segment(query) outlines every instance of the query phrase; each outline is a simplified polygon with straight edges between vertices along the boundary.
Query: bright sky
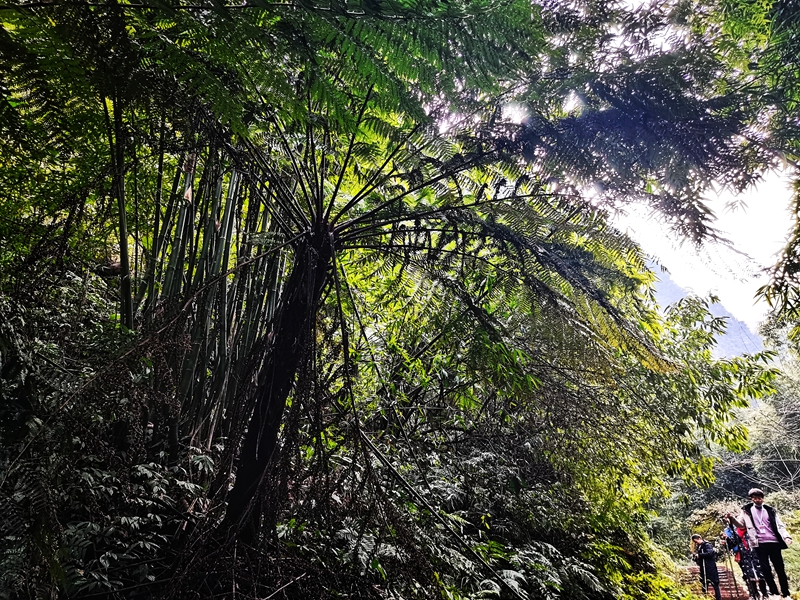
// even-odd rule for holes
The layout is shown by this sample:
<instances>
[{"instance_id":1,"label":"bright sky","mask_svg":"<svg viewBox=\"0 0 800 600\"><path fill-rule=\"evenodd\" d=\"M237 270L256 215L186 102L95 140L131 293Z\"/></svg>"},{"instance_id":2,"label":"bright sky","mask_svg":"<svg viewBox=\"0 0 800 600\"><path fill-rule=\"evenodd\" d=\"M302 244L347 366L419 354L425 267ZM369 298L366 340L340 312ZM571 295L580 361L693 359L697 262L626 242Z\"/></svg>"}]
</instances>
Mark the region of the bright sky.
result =
<instances>
[{"instance_id":1,"label":"bright sky","mask_svg":"<svg viewBox=\"0 0 800 600\"><path fill-rule=\"evenodd\" d=\"M665 226L661 215L653 215L644 207L626 207L627 214L613 217L614 223L640 244L648 255L667 269L674 283L690 292L704 297L713 292L729 312L748 326L752 333L756 333L769 308L765 302L755 300L756 290L769 281L765 270L774 265L786 242L795 218L790 209L792 193L790 173L773 171L766 174L763 181L737 196L725 191L717 196L711 191L707 197L709 206L716 216L716 227L720 236L730 241L730 245L719 243L707 243L699 250L690 242L681 242L675 233ZM526 112L520 105L511 104L504 107L505 117L514 122L521 122ZM637 7L642 0L627 0Z\"/></svg>"},{"instance_id":2,"label":"bright sky","mask_svg":"<svg viewBox=\"0 0 800 600\"><path fill-rule=\"evenodd\" d=\"M719 196L709 196L709 203L717 218L717 227L721 235L732 241L732 248L720 243L707 244L699 250L689 242L680 243L672 232L663 225L663 217L656 216L649 218L646 209L631 209L628 214L615 219L618 226L625 231L662 265L666 267L675 283L685 289L699 295L716 294L726 309L737 318L746 323L754 333L768 310L766 303L754 300L755 291L768 280L763 270L774 264L785 243L793 221L790 210L791 186L788 174L769 173L760 184L739 196L725 193ZM736 203L734 210L725 206L730 203Z\"/></svg>"}]
</instances>

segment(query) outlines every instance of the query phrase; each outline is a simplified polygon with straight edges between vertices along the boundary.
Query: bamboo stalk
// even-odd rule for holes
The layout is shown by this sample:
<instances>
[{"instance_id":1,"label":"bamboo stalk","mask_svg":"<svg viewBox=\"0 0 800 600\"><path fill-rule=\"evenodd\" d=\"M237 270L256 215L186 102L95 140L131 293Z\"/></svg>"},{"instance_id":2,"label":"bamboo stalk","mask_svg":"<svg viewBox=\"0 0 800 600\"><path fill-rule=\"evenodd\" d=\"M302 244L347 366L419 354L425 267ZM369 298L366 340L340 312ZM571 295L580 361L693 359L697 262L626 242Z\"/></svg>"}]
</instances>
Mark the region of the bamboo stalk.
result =
<instances>
[{"instance_id":1,"label":"bamboo stalk","mask_svg":"<svg viewBox=\"0 0 800 600\"><path fill-rule=\"evenodd\" d=\"M170 246L168 240L172 232L176 206L178 202L178 191L186 157L185 152L179 157L165 212L161 229L155 243L154 257L153 290L152 296L148 297L147 306L148 313L152 313L158 303L159 298L164 295L164 286L166 282L165 263L168 263L168 251Z\"/></svg>"},{"instance_id":2,"label":"bamboo stalk","mask_svg":"<svg viewBox=\"0 0 800 600\"><path fill-rule=\"evenodd\" d=\"M124 163L125 155L124 126L122 112L122 107L116 94L112 106L114 125L114 134L115 144L111 151L115 154L114 167L118 205L120 257L121 270L120 275L121 311L122 324L129 329L133 329L133 321L132 298L129 257L127 217L125 198Z\"/></svg>"},{"instance_id":3,"label":"bamboo stalk","mask_svg":"<svg viewBox=\"0 0 800 600\"><path fill-rule=\"evenodd\" d=\"M132 293L134 297L137 295L137 287L139 268L139 246L140 242L139 229L139 202L138 171L138 157L137 153L138 145L134 139L133 158L133 184L134 206L134 265ZM135 307L135 302L132 305L132 312Z\"/></svg>"},{"instance_id":4,"label":"bamboo stalk","mask_svg":"<svg viewBox=\"0 0 800 600\"><path fill-rule=\"evenodd\" d=\"M159 230L161 218L161 207L164 166L164 158L165 150L164 146L166 113L162 112L159 136L159 142L156 183L153 219L153 230L150 261L145 276L146 284L141 288L134 306L138 307L145 298L154 299L155 292L156 265L158 261L158 250ZM149 324L152 318L152 313L145 308L146 319Z\"/></svg>"},{"instance_id":5,"label":"bamboo stalk","mask_svg":"<svg viewBox=\"0 0 800 600\"><path fill-rule=\"evenodd\" d=\"M210 148L203 168L198 186L198 191L191 203L192 217L190 221L194 226L195 216L196 212L198 223L194 237L190 234L188 238L189 243L188 252L188 264L185 271L185 286L184 291L188 293L195 282L196 275L195 271L197 260L197 248L200 247L201 241L200 237L203 230L201 222L207 208L208 199L210 195L208 191L215 167L216 163L214 159L215 152Z\"/></svg>"},{"instance_id":6,"label":"bamboo stalk","mask_svg":"<svg viewBox=\"0 0 800 600\"><path fill-rule=\"evenodd\" d=\"M205 402L203 396L193 394L193 383L195 379L195 372L199 369L205 369L208 363L209 347L214 344L218 346L217 356L220 361L220 343L224 346L226 335L225 326L226 322L227 282L225 278L211 286L207 293L205 301L201 306L193 327L191 350L184 362L178 396L184 404L192 430L189 436L193 441L203 420ZM220 239L216 247L215 257L208 274L209 278L213 278L226 269L229 246L227 242L236 212L236 205L239 176L235 170L230 177L225 208L224 225L219 230ZM211 341L203 342L202 337L208 337ZM191 396L193 401L186 402ZM212 375L212 382L217 370ZM217 303L216 313L213 309Z\"/></svg>"},{"instance_id":7,"label":"bamboo stalk","mask_svg":"<svg viewBox=\"0 0 800 600\"><path fill-rule=\"evenodd\" d=\"M183 275L183 269L186 247L186 230L191 229L187 223L190 210L186 199L192 195L193 186L194 165L185 165L184 193L179 212L178 221L173 240L167 272L164 283L164 294L168 297L176 297L181 288L180 279Z\"/></svg>"}]
</instances>

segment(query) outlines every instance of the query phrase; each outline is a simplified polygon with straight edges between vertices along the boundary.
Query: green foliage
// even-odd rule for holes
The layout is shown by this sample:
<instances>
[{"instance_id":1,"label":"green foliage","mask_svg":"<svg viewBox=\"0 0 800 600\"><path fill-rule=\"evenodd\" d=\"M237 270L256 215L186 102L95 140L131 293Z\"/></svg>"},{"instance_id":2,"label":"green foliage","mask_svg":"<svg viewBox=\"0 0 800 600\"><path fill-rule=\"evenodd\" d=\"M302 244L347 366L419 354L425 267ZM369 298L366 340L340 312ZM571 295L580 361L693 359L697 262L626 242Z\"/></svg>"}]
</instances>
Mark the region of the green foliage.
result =
<instances>
[{"instance_id":1,"label":"green foliage","mask_svg":"<svg viewBox=\"0 0 800 600\"><path fill-rule=\"evenodd\" d=\"M800 529L800 499L796 490L792 489L791 491L781 491L768 495L769 504L776 507L779 510L788 530L795 536ZM789 548L783 551L783 555L786 566L787 575L794 580L800 576L800 547L793 543Z\"/></svg>"},{"instance_id":2,"label":"green foliage","mask_svg":"<svg viewBox=\"0 0 800 600\"><path fill-rule=\"evenodd\" d=\"M626 575L625 593L619 597L630 600L638 598L645 598L653 600L690 600L695 596L681 584L681 570L663 550L648 543L647 549L650 558L653 562L654 572L636 572Z\"/></svg>"},{"instance_id":3,"label":"green foliage","mask_svg":"<svg viewBox=\"0 0 800 600\"><path fill-rule=\"evenodd\" d=\"M766 355L716 362L709 351L722 326L699 300L687 300L660 318L650 298L652 278L639 248L610 225L603 207L644 197L694 240L712 234L701 193L714 177L740 189L764 163L758 149L739 141L749 115L740 92L712 73L721 65L708 40L687 25L687 11L631 10L599 4L480 2L201 5L51 4L3 9L0 174L0 313L0 392L3 402L0 502L11 517L2 532L3 584L11 596L143 593L155 597L237 595L268 598L280 589L297 597L656 598L678 593L644 537L645 503L670 474L707 483L711 464L700 450L713 443L732 451L743 449L745 431L731 421L732 410L772 390ZM686 34L670 48L654 48L645 35L677 27ZM520 126L502 116L508 101L523 102L530 114Z\"/></svg>"},{"instance_id":4,"label":"green foliage","mask_svg":"<svg viewBox=\"0 0 800 600\"><path fill-rule=\"evenodd\" d=\"M164 457L163 443L153 439L153 423L142 423L142 399L148 395L153 361L127 360L125 351L132 337L108 319L113 313L104 283L95 276L68 276L38 308L20 304L5 295L1 299L4 325L0 328L3 408L2 448L0 478L4 514L10 515L3 523L0 588L7 597L43 597L59 592L71 597L152 583L183 532L205 505L202 486L213 476L213 458L195 449L188 449L185 464L168 466L152 462L139 463L149 456ZM148 449L138 444L150 436Z\"/></svg>"},{"instance_id":5,"label":"green foliage","mask_svg":"<svg viewBox=\"0 0 800 600\"><path fill-rule=\"evenodd\" d=\"M719 4L723 10L718 12L709 11L709 15L721 32L717 42L718 52L730 65L750 99L752 113L749 139L766 151L768 159L765 164L772 168L784 171L795 179L795 194L789 209L796 215L798 211L796 172L800 135L797 118L799 105L798 52L798 7L791 1L744 2L735 0L726 0ZM777 264L771 270L771 281L759 290L758 294L790 320L796 322L798 314L798 228L795 224Z\"/></svg>"}]
</instances>

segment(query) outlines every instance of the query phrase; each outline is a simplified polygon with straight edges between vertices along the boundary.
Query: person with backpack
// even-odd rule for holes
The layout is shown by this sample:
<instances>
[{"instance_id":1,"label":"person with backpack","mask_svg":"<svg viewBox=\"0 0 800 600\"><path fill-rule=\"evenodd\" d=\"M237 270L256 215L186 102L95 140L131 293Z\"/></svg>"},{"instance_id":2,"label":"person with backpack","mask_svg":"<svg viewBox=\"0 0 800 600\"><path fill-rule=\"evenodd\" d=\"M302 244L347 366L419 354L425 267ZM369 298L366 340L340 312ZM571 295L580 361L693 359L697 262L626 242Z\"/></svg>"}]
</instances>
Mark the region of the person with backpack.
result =
<instances>
[{"instance_id":1,"label":"person with backpack","mask_svg":"<svg viewBox=\"0 0 800 600\"><path fill-rule=\"evenodd\" d=\"M721 600L721 595L719 579L719 575L716 563L716 552L713 546L710 542L706 541L698 534L693 534L692 539L695 545L695 551L693 558L700 568L700 576L703 587L703 594L707 593L709 585L713 586L716 600Z\"/></svg>"},{"instance_id":2,"label":"person with backpack","mask_svg":"<svg viewBox=\"0 0 800 600\"><path fill-rule=\"evenodd\" d=\"M743 579L747 587L750 600L768 598L767 585L762 573L758 557L752 549L746 539L746 530L742 527L738 527L729 519L723 519L726 525L723 534L728 549L733 555L741 570Z\"/></svg>"},{"instance_id":3,"label":"person with backpack","mask_svg":"<svg viewBox=\"0 0 800 600\"><path fill-rule=\"evenodd\" d=\"M735 524L745 529L747 540L758 556L762 572L769 588L770 594L775 595L779 594L772 572L773 568L777 575L780 586L780 594L782 598L790 598L789 586L782 555L782 550L792 543L792 539L774 507L764 504L764 492L758 488L752 488L748 493L751 502L744 505L738 517L727 515Z\"/></svg>"}]
</instances>

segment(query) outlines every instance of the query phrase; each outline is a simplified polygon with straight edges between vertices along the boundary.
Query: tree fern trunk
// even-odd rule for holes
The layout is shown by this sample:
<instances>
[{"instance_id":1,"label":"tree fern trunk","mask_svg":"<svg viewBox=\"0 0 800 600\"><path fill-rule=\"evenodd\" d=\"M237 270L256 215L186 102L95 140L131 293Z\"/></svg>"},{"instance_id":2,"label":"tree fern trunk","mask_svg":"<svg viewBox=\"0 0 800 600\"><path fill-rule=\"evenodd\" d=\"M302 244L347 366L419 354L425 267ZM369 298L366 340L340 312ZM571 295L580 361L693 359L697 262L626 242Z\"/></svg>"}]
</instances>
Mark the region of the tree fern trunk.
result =
<instances>
[{"instance_id":1,"label":"tree fern trunk","mask_svg":"<svg viewBox=\"0 0 800 600\"><path fill-rule=\"evenodd\" d=\"M332 256L332 249L327 233L319 232L296 250L294 266L287 282L281 308L272 331L272 337L263 366L259 374L255 406L243 443L239 458L235 484L229 495L226 522L228 526L243 524L242 536L246 540L251 539L257 531L260 515L251 513L251 505L269 474L287 401L291 393L301 362L310 345L320 299L328 279Z\"/></svg>"}]
</instances>

